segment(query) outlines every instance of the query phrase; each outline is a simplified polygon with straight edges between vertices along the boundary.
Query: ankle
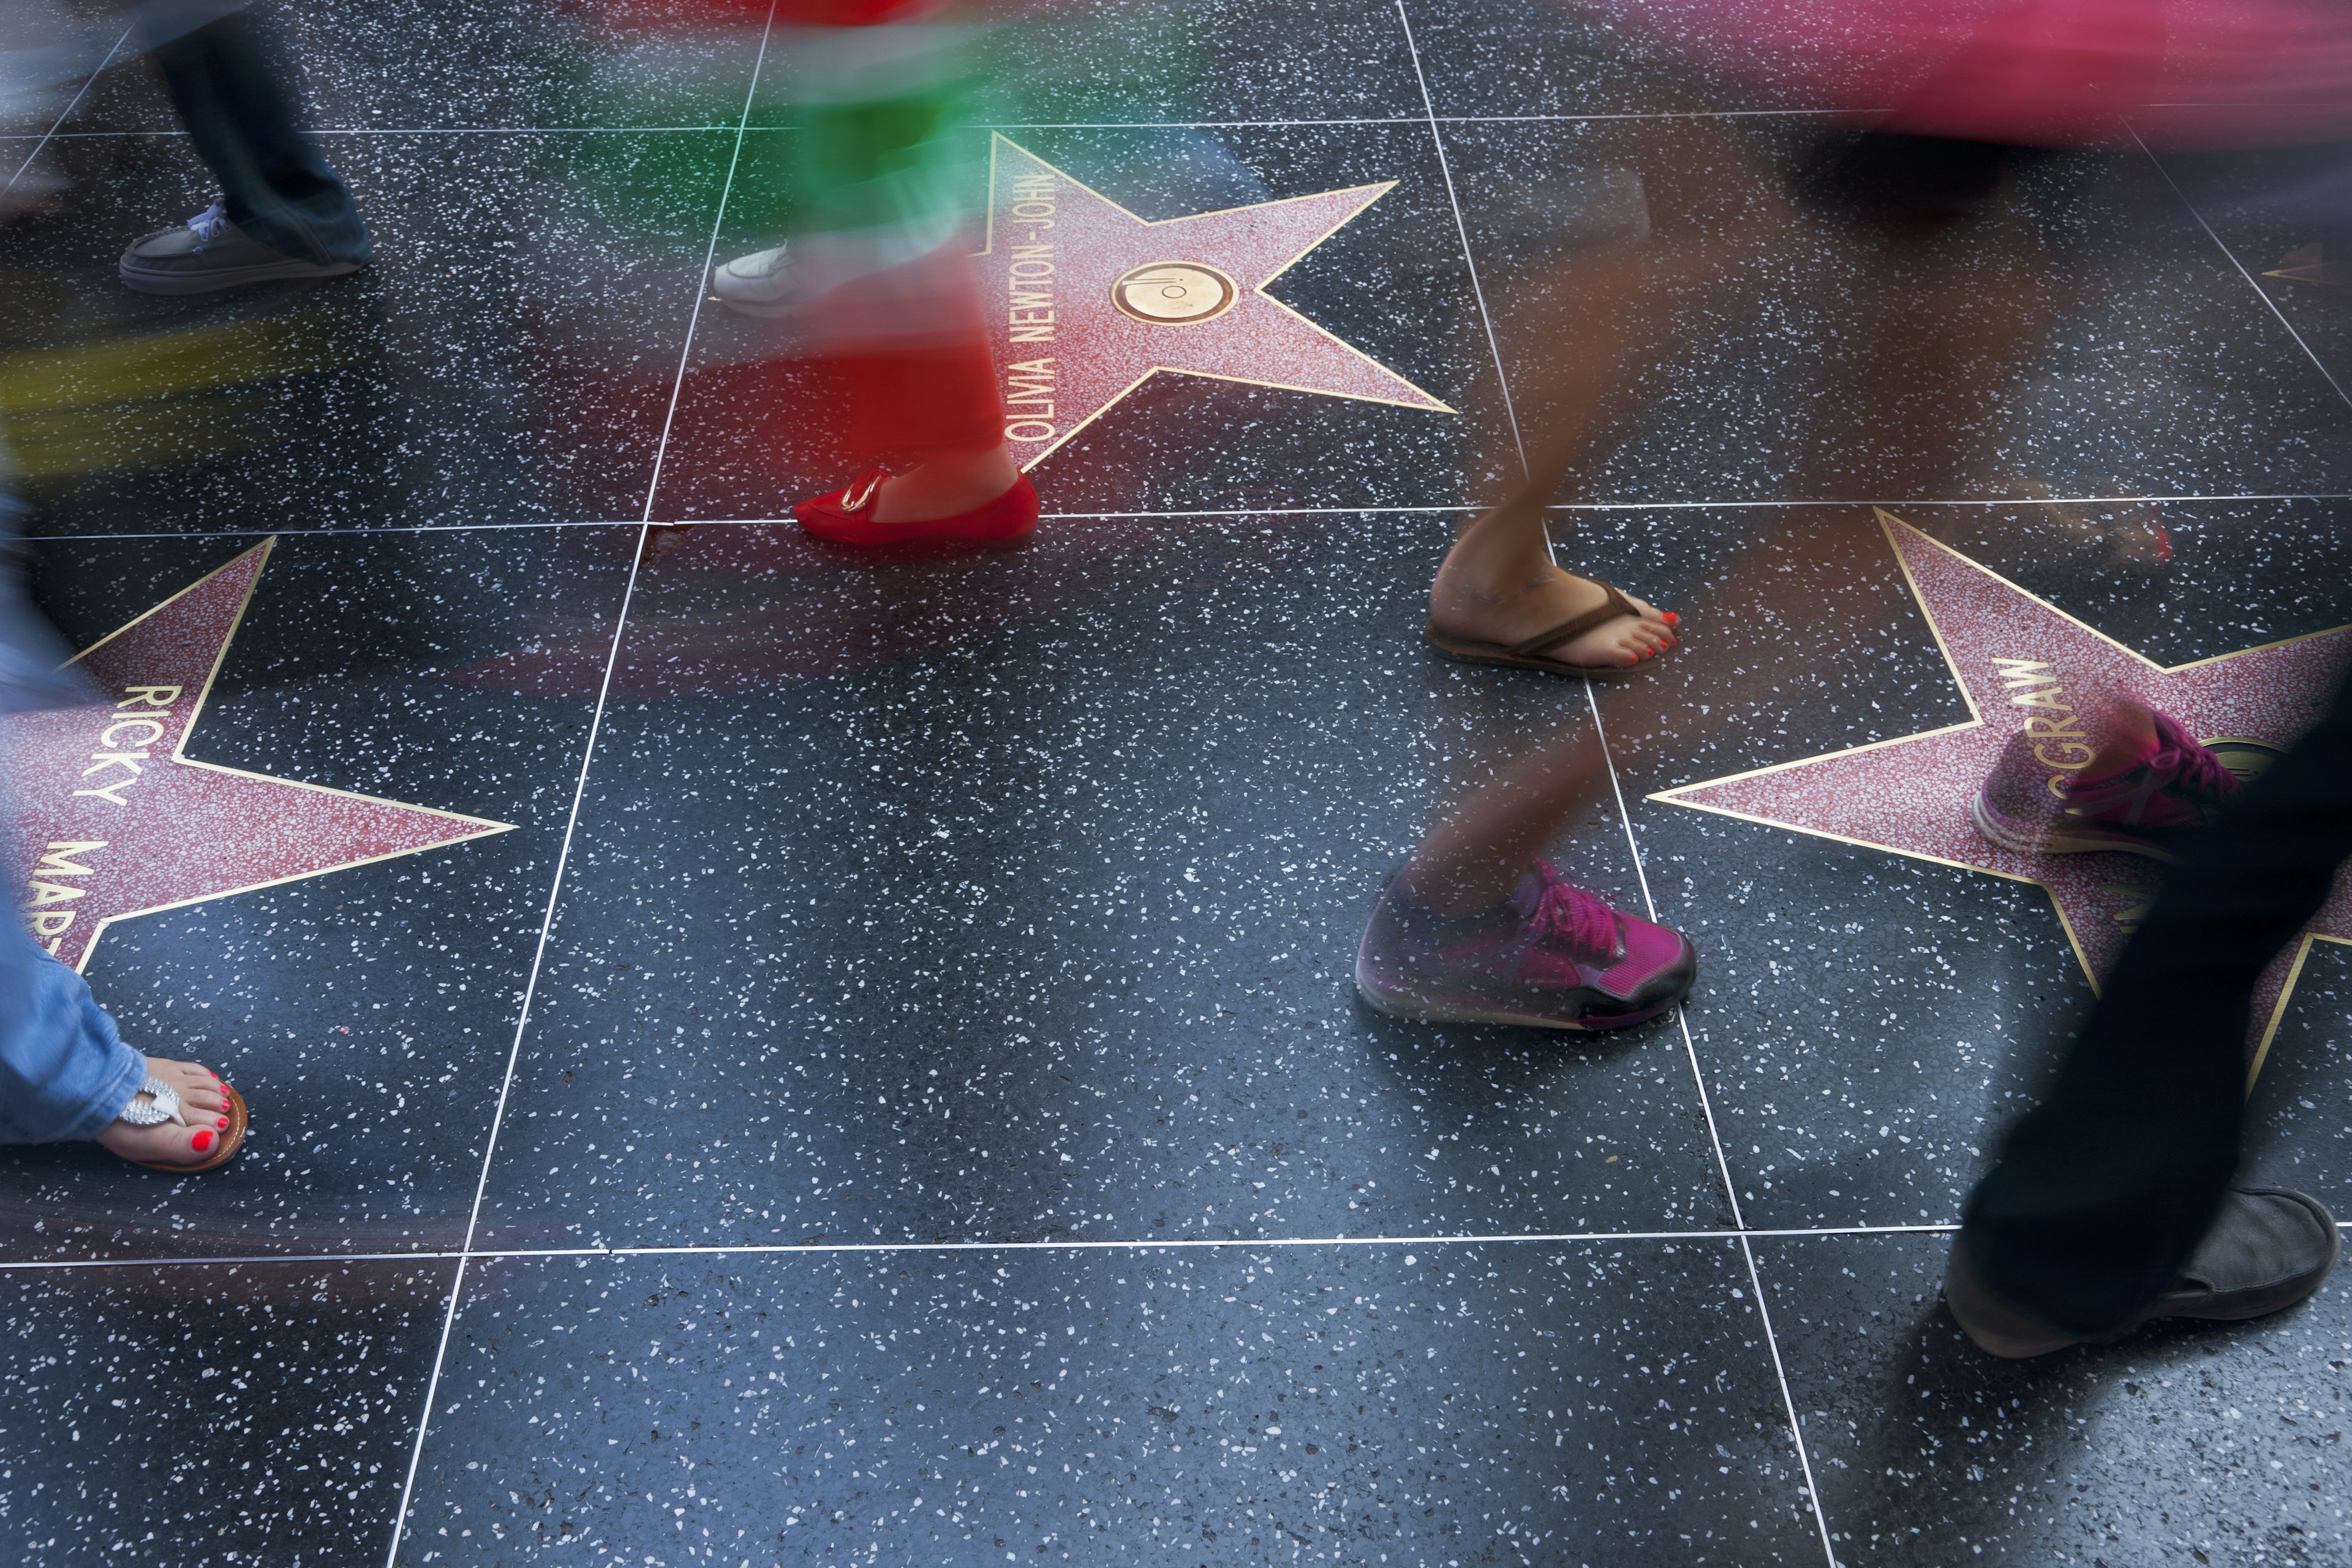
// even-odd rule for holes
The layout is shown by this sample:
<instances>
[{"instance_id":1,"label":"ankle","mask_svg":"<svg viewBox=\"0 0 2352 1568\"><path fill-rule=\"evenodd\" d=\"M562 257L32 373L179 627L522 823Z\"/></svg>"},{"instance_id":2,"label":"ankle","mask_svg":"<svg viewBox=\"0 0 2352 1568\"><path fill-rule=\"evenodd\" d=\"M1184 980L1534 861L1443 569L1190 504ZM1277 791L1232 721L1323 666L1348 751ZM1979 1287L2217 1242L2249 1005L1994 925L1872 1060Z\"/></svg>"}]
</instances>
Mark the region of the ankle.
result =
<instances>
[{"instance_id":1,"label":"ankle","mask_svg":"<svg viewBox=\"0 0 2352 1568\"><path fill-rule=\"evenodd\" d=\"M1002 445L984 452L937 452L914 468L885 480L877 492L874 511L875 521L886 522L929 521L973 510L1001 498L1017 483L1021 475L1008 447Z\"/></svg>"},{"instance_id":2,"label":"ankle","mask_svg":"<svg viewBox=\"0 0 2352 1568\"><path fill-rule=\"evenodd\" d=\"M1400 899L1425 914L1444 920L1457 920L1492 908L1507 900L1523 873L1523 868L1502 869L1497 867L1432 864L1412 861L1397 875L1392 887Z\"/></svg>"},{"instance_id":3,"label":"ankle","mask_svg":"<svg viewBox=\"0 0 2352 1568\"><path fill-rule=\"evenodd\" d=\"M1441 568L1430 592L1432 611L1474 614L1505 611L1545 588L1564 574L1548 563L1531 574L1520 569L1510 572L1480 571L1470 566L1455 566L1451 560Z\"/></svg>"},{"instance_id":4,"label":"ankle","mask_svg":"<svg viewBox=\"0 0 2352 1568\"><path fill-rule=\"evenodd\" d=\"M1542 510L1513 500L1483 513L1464 529L1442 562L1433 585L1433 595L1442 593L1487 608L1507 604L1562 575L1553 562Z\"/></svg>"},{"instance_id":5,"label":"ankle","mask_svg":"<svg viewBox=\"0 0 2352 1568\"><path fill-rule=\"evenodd\" d=\"M2158 736L2153 714L2146 706L2127 700L2117 702L2105 717L2105 733L2096 745L2092 758L2077 776L2077 782L2087 783L2109 779L2140 765L2158 747Z\"/></svg>"}]
</instances>

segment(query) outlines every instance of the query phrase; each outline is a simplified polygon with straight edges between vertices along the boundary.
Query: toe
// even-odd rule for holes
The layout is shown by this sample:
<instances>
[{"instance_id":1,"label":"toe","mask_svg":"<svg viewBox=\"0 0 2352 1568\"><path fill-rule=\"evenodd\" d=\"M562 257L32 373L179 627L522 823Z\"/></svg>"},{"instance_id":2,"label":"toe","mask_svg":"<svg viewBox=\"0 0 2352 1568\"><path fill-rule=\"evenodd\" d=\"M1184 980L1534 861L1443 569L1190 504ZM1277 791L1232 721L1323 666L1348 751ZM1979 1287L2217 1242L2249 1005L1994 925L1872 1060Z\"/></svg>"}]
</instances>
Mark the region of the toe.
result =
<instances>
[{"instance_id":1,"label":"toe","mask_svg":"<svg viewBox=\"0 0 2352 1568\"><path fill-rule=\"evenodd\" d=\"M150 1072L171 1085L176 1092L187 1127L172 1129L178 1139L184 1140L189 1130L207 1128L217 1133L226 1131L229 1101L224 1083L208 1068L198 1064L149 1058Z\"/></svg>"},{"instance_id":2,"label":"toe","mask_svg":"<svg viewBox=\"0 0 2352 1568\"><path fill-rule=\"evenodd\" d=\"M225 1109L227 1102L221 1081L210 1069L194 1063L174 1062L170 1064L173 1070L167 1077L178 1092L184 1107L215 1112Z\"/></svg>"}]
</instances>

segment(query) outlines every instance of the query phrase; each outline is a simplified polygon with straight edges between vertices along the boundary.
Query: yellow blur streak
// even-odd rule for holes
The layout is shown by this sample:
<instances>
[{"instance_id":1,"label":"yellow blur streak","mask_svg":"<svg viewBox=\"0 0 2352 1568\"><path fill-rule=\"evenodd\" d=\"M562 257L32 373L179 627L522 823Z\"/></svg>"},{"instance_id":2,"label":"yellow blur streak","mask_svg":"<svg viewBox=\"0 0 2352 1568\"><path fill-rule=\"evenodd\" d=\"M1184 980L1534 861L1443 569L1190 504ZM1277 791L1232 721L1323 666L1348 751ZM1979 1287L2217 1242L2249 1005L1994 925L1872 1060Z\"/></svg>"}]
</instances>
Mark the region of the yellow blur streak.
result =
<instances>
[{"instance_id":1,"label":"yellow blur streak","mask_svg":"<svg viewBox=\"0 0 2352 1568\"><path fill-rule=\"evenodd\" d=\"M349 363L357 356L351 342L338 342L331 322L314 314L213 324L133 336L0 352L0 416L5 419L21 474L35 479L185 462L267 444L272 434L262 420L264 400L253 392L212 396Z\"/></svg>"}]
</instances>

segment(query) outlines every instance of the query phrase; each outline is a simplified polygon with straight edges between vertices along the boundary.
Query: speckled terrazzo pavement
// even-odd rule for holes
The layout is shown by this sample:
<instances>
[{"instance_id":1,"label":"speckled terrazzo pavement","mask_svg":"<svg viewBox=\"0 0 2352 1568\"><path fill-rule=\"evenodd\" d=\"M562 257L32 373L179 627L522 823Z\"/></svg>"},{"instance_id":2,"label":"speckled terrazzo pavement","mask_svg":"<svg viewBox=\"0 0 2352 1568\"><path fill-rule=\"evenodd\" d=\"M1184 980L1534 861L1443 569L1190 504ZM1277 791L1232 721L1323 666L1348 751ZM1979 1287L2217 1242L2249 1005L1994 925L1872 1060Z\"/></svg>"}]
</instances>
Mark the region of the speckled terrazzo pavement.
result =
<instances>
[{"instance_id":1,"label":"speckled terrazzo pavement","mask_svg":"<svg viewBox=\"0 0 2352 1568\"><path fill-rule=\"evenodd\" d=\"M1395 183L1283 270L1268 295L1328 334L1320 368L1146 377L1036 468L1048 517L1024 550L877 561L816 546L774 519L821 479L760 324L704 309L697 268L772 235L780 108L758 21L670 29L664 7L284 5L311 120L375 226L381 264L334 286L157 302L114 287L121 243L210 199L144 65L110 66L32 163L71 183L54 215L5 229L6 391L41 601L79 648L234 563L264 560L197 717L159 744L350 809L351 843L177 813L138 842L144 874L257 888L114 921L87 973L131 1039L217 1065L253 1104L253 1143L226 1172L182 1182L74 1147L0 1157L0 1551L26 1564L1224 1564L2325 1563L2352 1559L2352 1313L2341 1281L2276 1323L2174 1329L2022 1365L1978 1357L1935 1290L1961 1198L2090 998L2044 869L2112 925L2106 872L1988 864L1898 770L1849 789L1806 758L1885 758L2003 701L2002 658L2137 679L2197 664L2229 713L2291 724L2352 614L2352 305L2263 276L2300 237L2292 194L2341 174L2342 153L2051 159L2021 177L2003 255L1954 251L1975 292L2030 279L2048 321L1996 405L1852 395L1853 246L1810 214L1779 258L1712 300L1556 514L1562 555L1685 615L1683 647L1643 682L1612 692L1435 662L1416 642L1430 570L1547 416L1560 243L1622 239L1682 201L1677 245L1747 220L1820 131L1797 98L1686 71L1665 47L1522 5L1083 3L979 37L994 131L1147 222ZM1616 785L1558 847L1572 878L1691 934L1703 974L1683 1016L1605 1038L1406 1025L1360 1008L1348 973L1369 899L1438 806L1501 754L1560 732L1610 758ZM2352 1214L2352 947L2309 950L2252 1087L2249 1167ZM1907 457L1941 440L1971 458L1923 489ZM641 554L638 519L698 522ZM2021 483L2095 499L2053 515Z\"/></svg>"}]
</instances>

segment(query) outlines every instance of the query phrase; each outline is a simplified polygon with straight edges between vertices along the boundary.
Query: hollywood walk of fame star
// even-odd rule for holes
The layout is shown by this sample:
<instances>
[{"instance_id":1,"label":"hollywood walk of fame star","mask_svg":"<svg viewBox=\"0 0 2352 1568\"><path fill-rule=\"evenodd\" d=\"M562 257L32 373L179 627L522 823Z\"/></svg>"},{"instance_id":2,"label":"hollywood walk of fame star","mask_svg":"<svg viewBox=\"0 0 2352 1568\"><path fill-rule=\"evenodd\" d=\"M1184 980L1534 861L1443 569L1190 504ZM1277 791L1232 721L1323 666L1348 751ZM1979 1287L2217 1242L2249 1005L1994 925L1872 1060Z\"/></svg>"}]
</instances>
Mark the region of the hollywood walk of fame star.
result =
<instances>
[{"instance_id":1,"label":"hollywood walk of fame star","mask_svg":"<svg viewBox=\"0 0 2352 1568\"><path fill-rule=\"evenodd\" d=\"M2352 627L2338 628L2167 668L2152 662L1880 510L1878 518L1973 716L1963 723L1660 792L1651 798L2043 886L2094 987L2112 966L2154 889L2146 863L2125 854L2033 855L1993 846L1975 832L1969 803L2014 735L2030 732L2053 772L2088 761L2088 749L2064 738L2078 710L2068 692L2121 691L2169 713L2200 737L2289 744L2315 721L2352 653ZM2257 1073L2313 939L2352 943L2352 890L2342 877L2311 926L2266 971L2254 996L2250 1068Z\"/></svg>"},{"instance_id":2,"label":"hollywood walk of fame star","mask_svg":"<svg viewBox=\"0 0 2352 1568\"><path fill-rule=\"evenodd\" d=\"M110 922L501 832L513 826L290 781L187 758L186 744L275 539L259 544L87 649L75 659L95 682L99 703L27 713L12 721L5 758L26 924L47 950L79 970Z\"/></svg>"},{"instance_id":3,"label":"hollywood walk of fame star","mask_svg":"<svg viewBox=\"0 0 2352 1568\"><path fill-rule=\"evenodd\" d=\"M1141 219L998 134L992 157L987 248L975 258L997 359L1003 371L1007 438L1024 467L1033 466L1154 374L1163 371L1448 413L1454 411L1264 292L1266 285L1395 185L1389 182L1156 222Z\"/></svg>"}]
</instances>

